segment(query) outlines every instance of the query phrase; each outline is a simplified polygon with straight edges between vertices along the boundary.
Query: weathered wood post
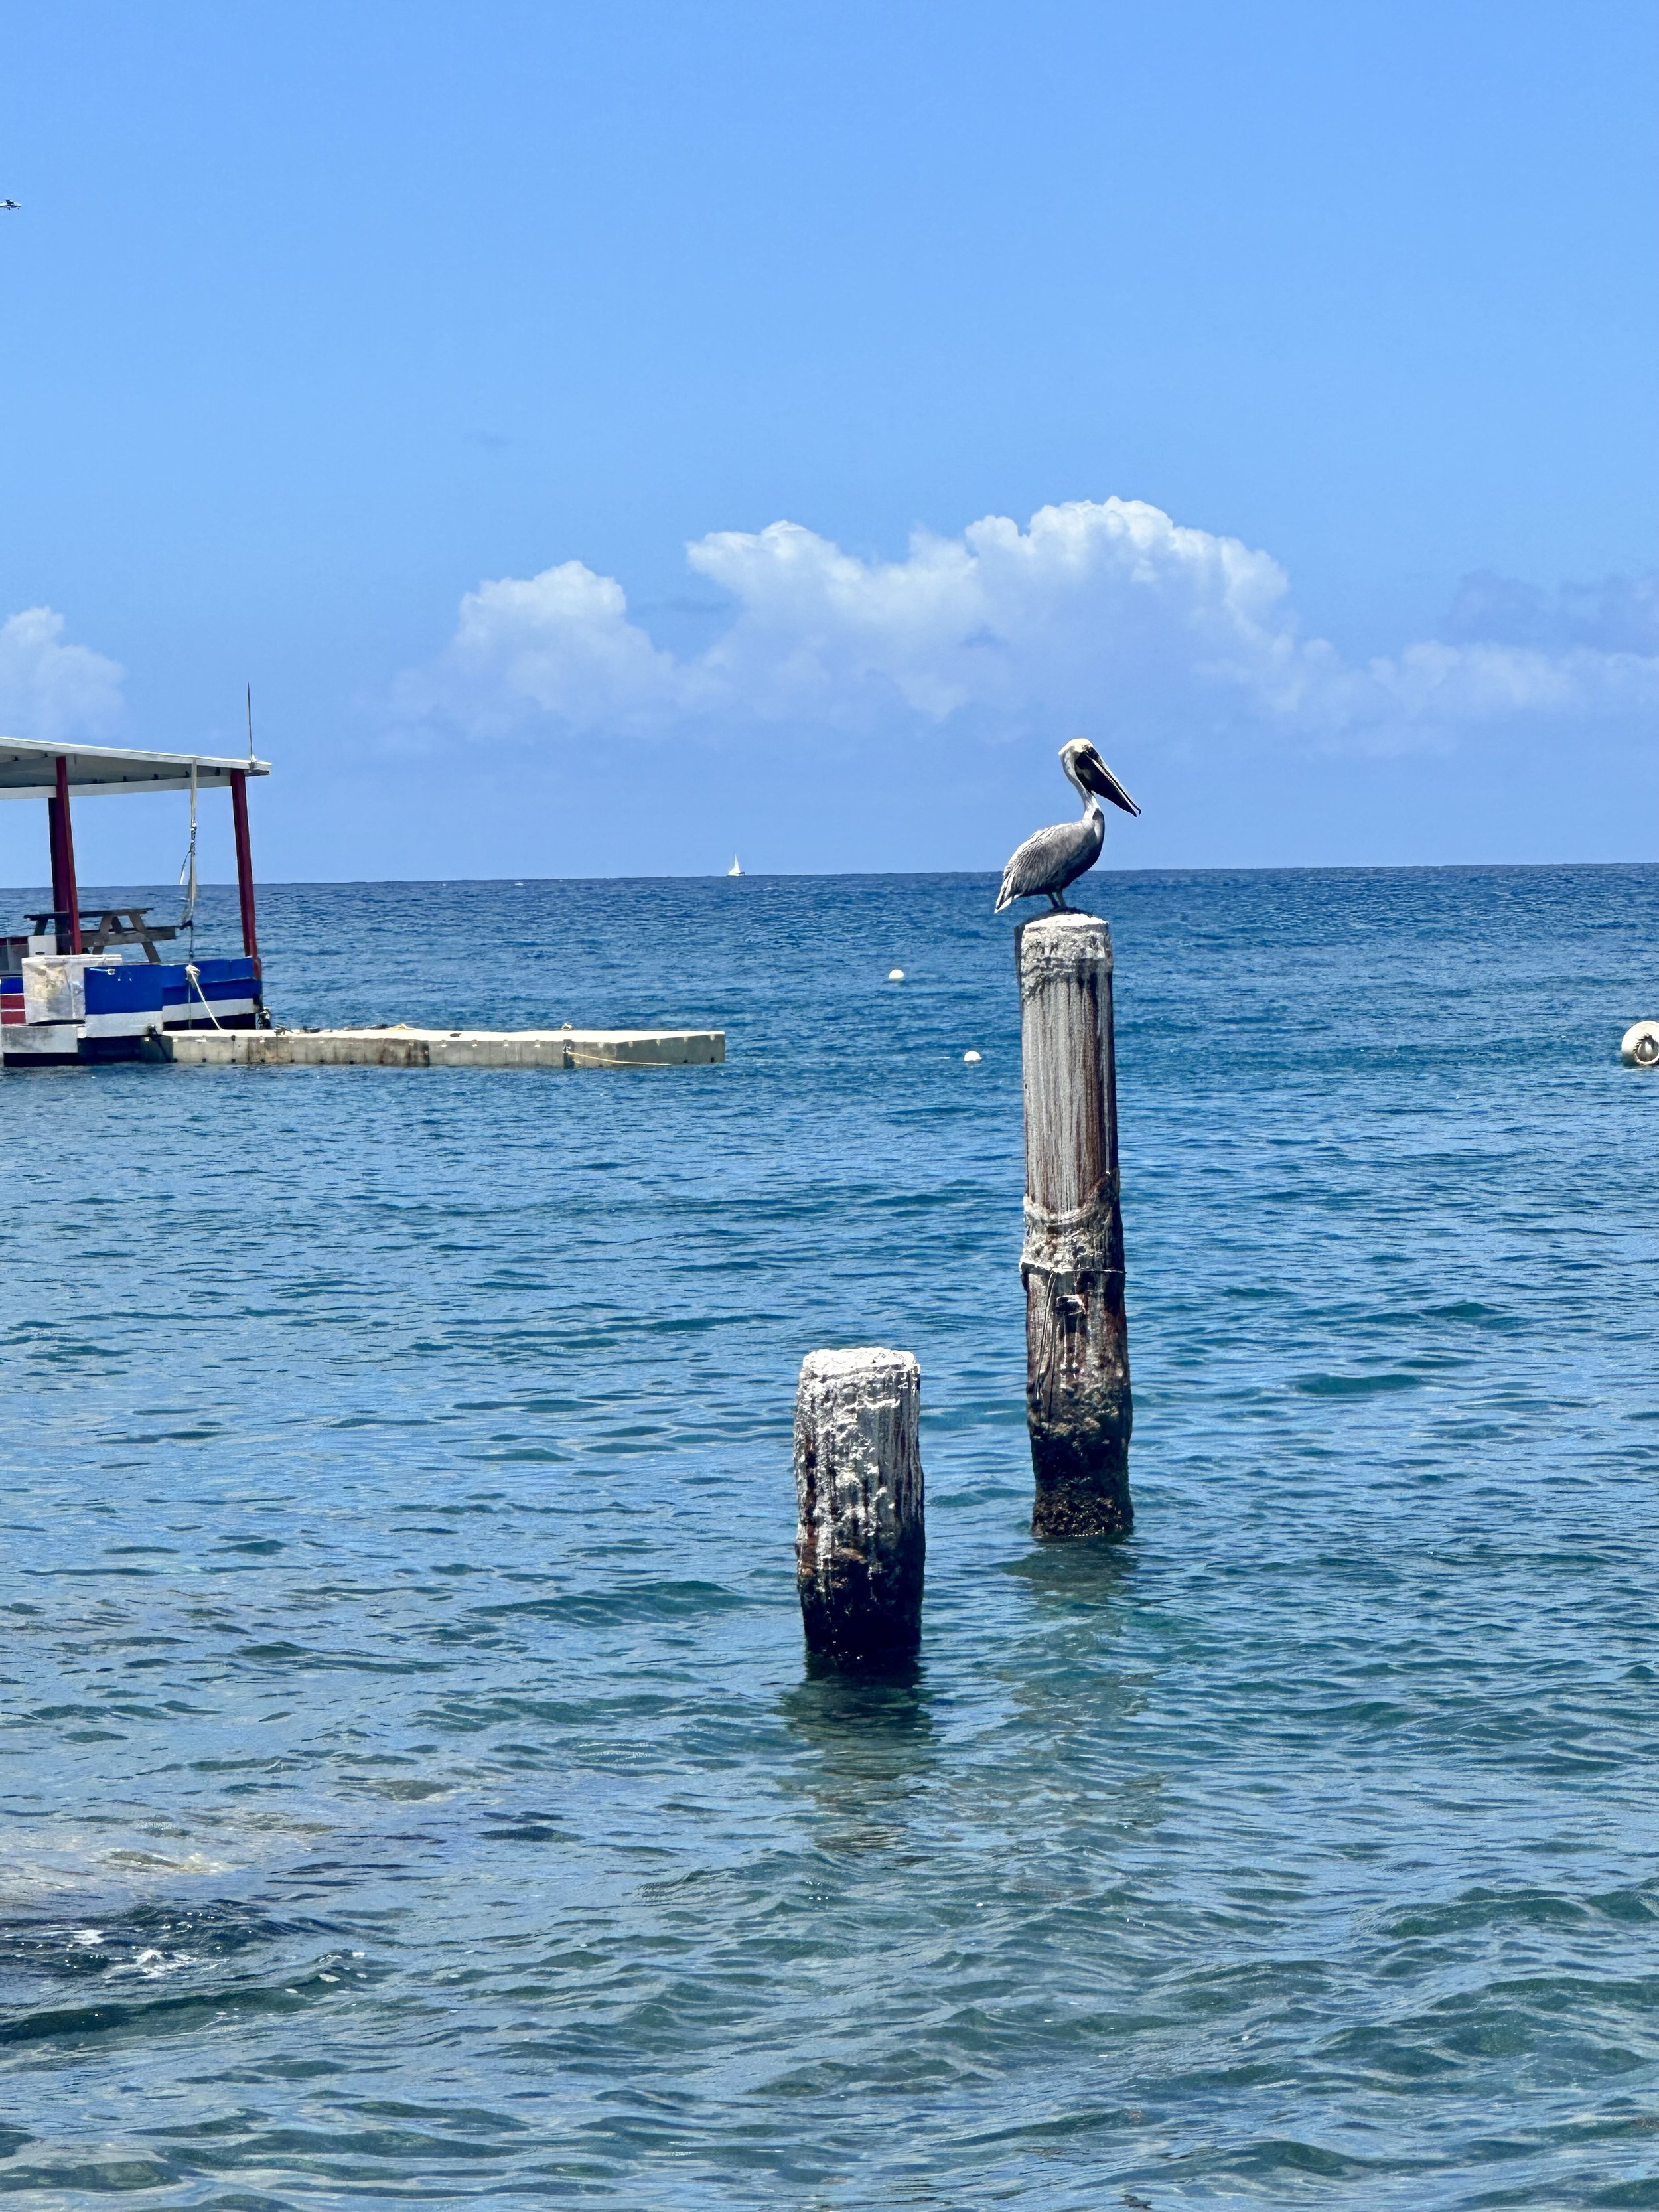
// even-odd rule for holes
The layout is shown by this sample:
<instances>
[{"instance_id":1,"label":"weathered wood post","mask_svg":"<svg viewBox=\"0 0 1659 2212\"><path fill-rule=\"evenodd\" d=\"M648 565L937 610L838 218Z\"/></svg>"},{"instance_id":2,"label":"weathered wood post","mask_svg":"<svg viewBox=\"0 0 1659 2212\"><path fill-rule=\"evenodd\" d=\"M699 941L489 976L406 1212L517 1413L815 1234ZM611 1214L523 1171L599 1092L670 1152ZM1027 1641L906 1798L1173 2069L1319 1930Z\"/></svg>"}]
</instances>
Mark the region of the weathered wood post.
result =
<instances>
[{"instance_id":1,"label":"weathered wood post","mask_svg":"<svg viewBox=\"0 0 1659 2212\"><path fill-rule=\"evenodd\" d=\"M918 1441L920 1376L917 1360L908 1352L872 1347L812 1352L803 1361L797 1397L794 1454L798 1506L797 1579L806 1642L811 1654L854 1667L898 1662L912 1658L919 1649L925 1553L924 1486Z\"/></svg>"},{"instance_id":2,"label":"weathered wood post","mask_svg":"<svg viewBox=\"0 0 1659 2212\"><path fill-rule=\"evenodd\" d=\"M1104 920L1066 911L1032 921L1015 933L1021 1000L1026 1187L1021 1275L1026 1296L1027 1404L1035 1480L1032 1530L1038 1537L1063 1538L1125 1534L1133 1523L1127 1464L1132 1421L1116 1130L1110 932Z\"/></svg>"}]
</instances>

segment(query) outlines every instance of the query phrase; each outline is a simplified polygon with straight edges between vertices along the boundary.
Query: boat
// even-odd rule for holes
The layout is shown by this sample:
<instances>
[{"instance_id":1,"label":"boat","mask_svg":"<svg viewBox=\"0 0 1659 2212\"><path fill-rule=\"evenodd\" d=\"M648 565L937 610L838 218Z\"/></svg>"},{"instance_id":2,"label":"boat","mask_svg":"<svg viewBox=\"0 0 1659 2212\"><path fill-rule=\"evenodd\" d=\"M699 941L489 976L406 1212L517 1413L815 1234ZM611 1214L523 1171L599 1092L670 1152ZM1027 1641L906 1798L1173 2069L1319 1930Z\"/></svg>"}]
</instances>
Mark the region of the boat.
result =
<instances>
[{"instance_id":1,"label":"boat","mask_svg":"<svg viewBox=\"0 0 1659 2212\"><path fill-rule=\"evenodd\" d=\"M168 1057L165 1036L173 1030L268 1028L258 950L246 795L247 780L270 773L266 761L82 745L0 737L0 799L46 800L52 877L52 907L29 915L27 930L0 936L0 1062L7 1071ZM191 793L192 887L196 798L200 790L216 787L229 790L234 835L242 950L240 957L195 957L192 921L168 925L150 921L151 908L131 905L82 907L76 875L70 802L81 797L166 792ZM187 931L189 954L180 962L161 951Z\"/></svg>"},{"instance_id":2,"label":"boat","mask_svg":"<svg viewBox=\"0 0 1659 2212\"><path fill-rule=\"evenodd\" d=\"M732 862L727 872L728 877L733 878L741 877L743 873L738 856L734 854Z\"/></svg>"}]
</instances>

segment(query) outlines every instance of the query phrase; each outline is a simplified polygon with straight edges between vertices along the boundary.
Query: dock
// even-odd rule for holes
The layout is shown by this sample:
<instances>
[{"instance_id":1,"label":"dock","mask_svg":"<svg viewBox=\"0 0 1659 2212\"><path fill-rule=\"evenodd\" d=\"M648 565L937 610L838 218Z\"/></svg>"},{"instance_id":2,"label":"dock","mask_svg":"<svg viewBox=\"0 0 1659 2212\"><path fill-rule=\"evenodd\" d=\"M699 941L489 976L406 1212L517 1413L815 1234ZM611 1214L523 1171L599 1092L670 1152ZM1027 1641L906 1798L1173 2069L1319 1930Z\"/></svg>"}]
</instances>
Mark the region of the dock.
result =
<instances>
[{"instance_id":1,"label":"dock","mask_svg":"<svg viewBox=\"0 0 1659 2212\"><path fill-rule=\"evenodd\" d=\"M501 1031L427 1029L399 1024L383 1028L191 1030L151 1036L155 1056L182 1065L258 1066L515 1067L562 1069L720 1065L726 1058L723 1031L559 1030Z\"/></svg>"}]
</instances>

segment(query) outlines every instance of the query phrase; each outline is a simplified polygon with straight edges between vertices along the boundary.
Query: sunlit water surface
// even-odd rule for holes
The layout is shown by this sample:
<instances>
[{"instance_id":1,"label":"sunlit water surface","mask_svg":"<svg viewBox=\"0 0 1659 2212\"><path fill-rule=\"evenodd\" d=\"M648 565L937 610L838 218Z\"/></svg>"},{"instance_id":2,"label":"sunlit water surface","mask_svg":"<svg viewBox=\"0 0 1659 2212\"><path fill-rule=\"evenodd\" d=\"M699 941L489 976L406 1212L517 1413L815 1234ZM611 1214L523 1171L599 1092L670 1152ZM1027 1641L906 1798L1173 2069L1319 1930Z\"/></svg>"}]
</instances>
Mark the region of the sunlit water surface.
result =
<instances>
[{"instance_id":1,"label":"sunlit water surface","mask_svg":"<svg viewBox=\"0 0 1659 2212\"><path fill-rule=\"evenodd\" d=\"M0 1078L6 1164L0 2186L54 2206L388 2207L420 2203L967 2208L1659 2206L1658 1079L1620 1068L1620 1031L1659 1007L1659 871L1611 869L1107 877L1091 887L1115 926L1139 1522L1121 1547L1034 1547L1023 1418L1018 1030L1008 927L980 878L274 888L262 905L271 1000L289 1020L720 1024L725 1068L602 1074L129 1069ZM801 1354L849 1340L908 1346L921 1357L930 1529L924 1666L911 1686L807 1680L792 1580L791 1406Z\"/></svg>"}]
</instances>

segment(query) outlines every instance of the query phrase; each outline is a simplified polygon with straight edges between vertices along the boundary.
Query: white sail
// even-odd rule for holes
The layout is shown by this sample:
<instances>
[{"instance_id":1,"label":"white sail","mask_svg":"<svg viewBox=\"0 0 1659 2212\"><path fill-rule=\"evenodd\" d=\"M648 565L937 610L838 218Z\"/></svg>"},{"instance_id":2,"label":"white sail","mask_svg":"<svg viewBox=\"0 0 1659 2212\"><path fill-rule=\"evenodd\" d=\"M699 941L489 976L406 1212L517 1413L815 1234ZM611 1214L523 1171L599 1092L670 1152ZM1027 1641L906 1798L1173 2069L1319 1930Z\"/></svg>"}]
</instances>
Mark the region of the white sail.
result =
<instances>
[{"instance_id":1,"label":"white sail","mask_svg":"<svg viewBox=\"0 0 1659 2212\"><path fill-rule=\"evenodd\" d=\"M738 856L734 854L733 860L730 867L727 872L728 877L740 877L743 873Z\"/></svg>"}]
</instances>

